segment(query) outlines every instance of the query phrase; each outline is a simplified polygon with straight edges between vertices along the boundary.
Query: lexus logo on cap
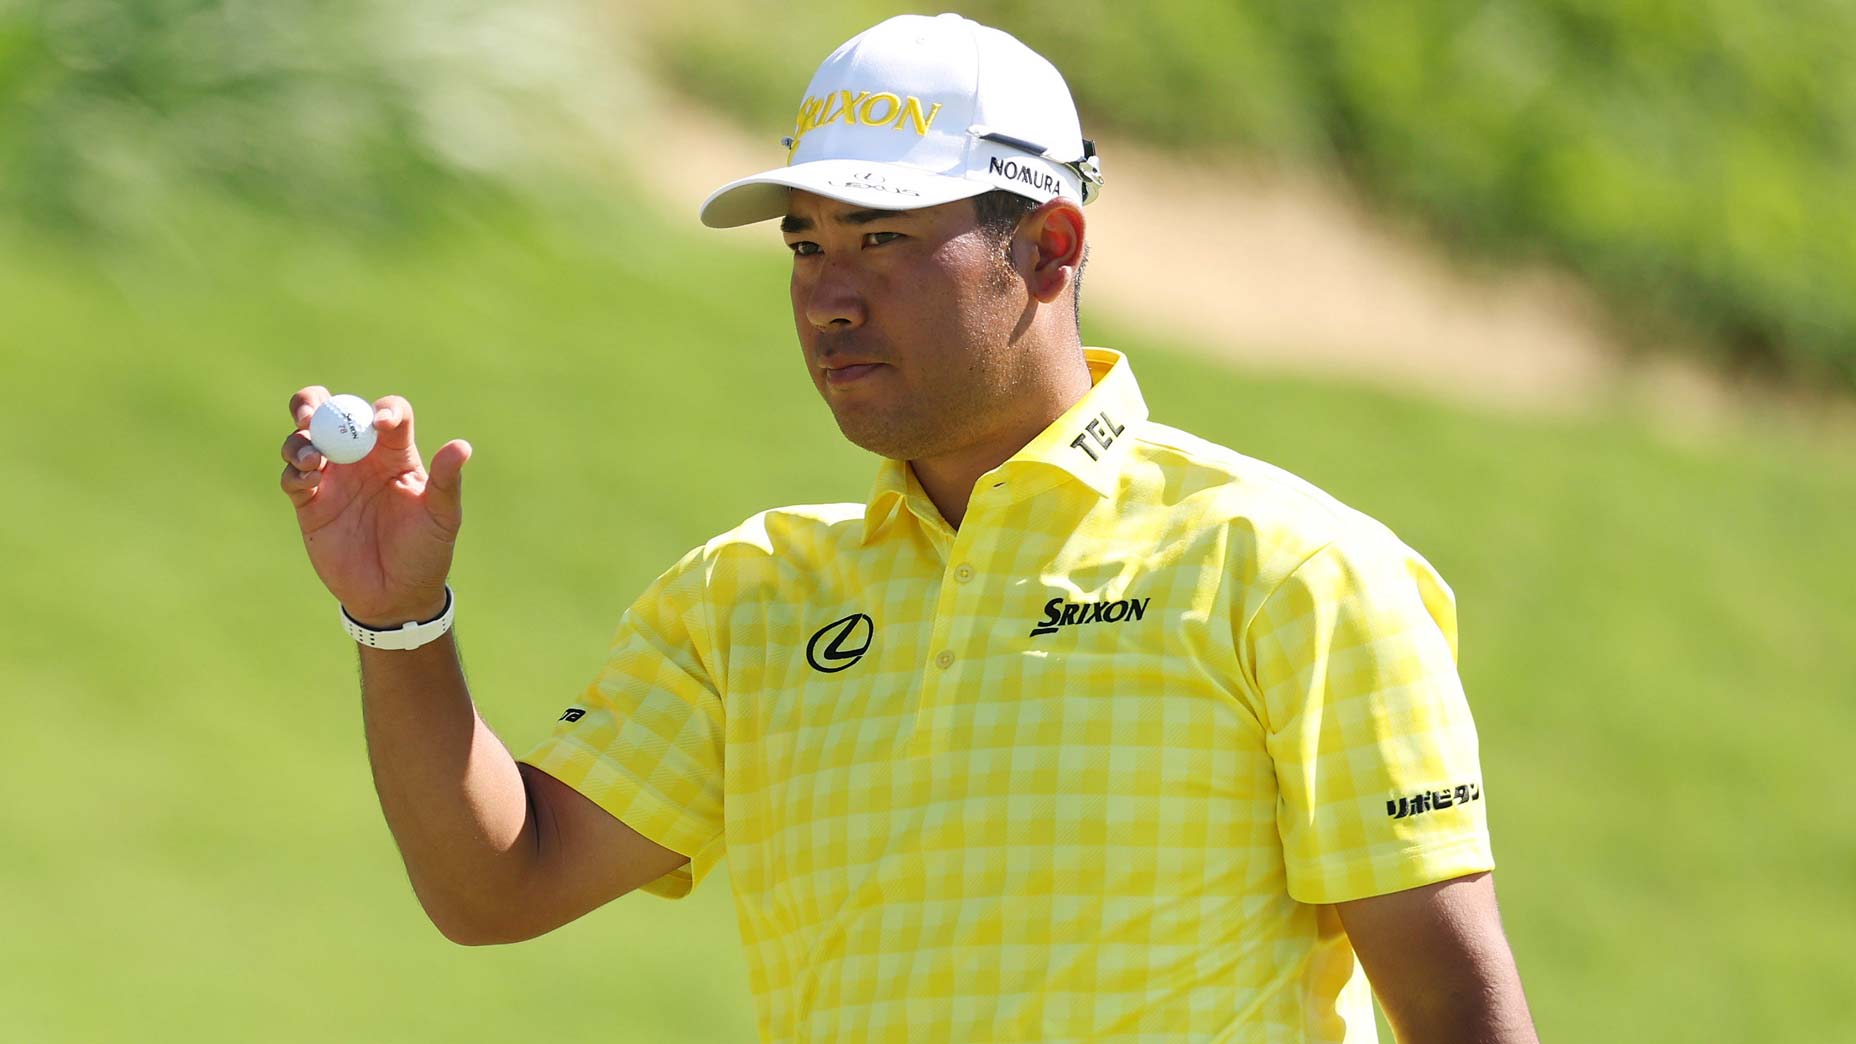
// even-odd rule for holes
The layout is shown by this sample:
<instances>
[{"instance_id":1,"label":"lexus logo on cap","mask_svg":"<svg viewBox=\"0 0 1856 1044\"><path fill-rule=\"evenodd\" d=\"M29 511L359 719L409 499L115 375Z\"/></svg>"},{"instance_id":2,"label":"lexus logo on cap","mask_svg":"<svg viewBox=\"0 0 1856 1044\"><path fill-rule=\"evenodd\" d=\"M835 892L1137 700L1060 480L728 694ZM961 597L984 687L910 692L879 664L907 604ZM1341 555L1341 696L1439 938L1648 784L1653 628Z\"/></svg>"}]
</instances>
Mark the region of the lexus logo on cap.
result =
<instances>
[{"instance_id":1,"label":"lexus logo on cap","mask_svg":"<svg viewBox=\"0 0 1856 1044\"><path fill-rule=\"evenodd\" d=\"M900 196L919 197L919 191L903 186L889 186L883 174L875 171L865 171L850 175L846 180L827 180L825 184L832 187L856 190L863 192L883 193Z\"/></svg>"},{"instance_id":2,"label":"lexus logo on cap","mask_svg":"<svg viewBox=\"0 0 1856 1044\"><path fill-rule=\"evenodd\" d=\"M836 673L851 667L865 655L873 641L873 621L869 615L857 613L829 623L812 635L806 650L806 657L811 667L823 673Z\"/></svg>"}]
</instances>

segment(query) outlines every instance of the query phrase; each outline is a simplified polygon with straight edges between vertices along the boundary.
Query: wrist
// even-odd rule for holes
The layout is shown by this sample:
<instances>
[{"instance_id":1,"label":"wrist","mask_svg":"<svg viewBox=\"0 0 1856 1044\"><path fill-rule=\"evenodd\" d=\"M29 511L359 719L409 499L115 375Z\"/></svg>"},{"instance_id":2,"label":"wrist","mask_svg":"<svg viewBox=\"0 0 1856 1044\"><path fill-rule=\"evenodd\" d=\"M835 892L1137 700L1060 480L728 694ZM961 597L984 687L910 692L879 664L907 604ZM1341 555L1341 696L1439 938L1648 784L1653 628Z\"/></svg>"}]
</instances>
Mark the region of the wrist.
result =
<instances>
[{"instance_id":1,"label":"wrist","mask_svg":"<svg viewBox=\"0 0 1856 1044\"><path fill-rule=\"evenodd\" d=\"M388 618L384 625L359 619L350 614L346 607L340 608L344 630L361 646L385 650L410 651L431 643L450 631L454 618L455 601L451 590L447 584L443 590L444 602L434 611L413 610L416 615L406 618L397 614Z\"/></svg>"},{"instance_id":2,"label":"wrist","mask_svg":"<svg viewBox=\"0 0 1856 1044\"><path fill-rule=\"evenodd\" d=\"M410 604L409 608L393 608L382 611L370 611L364 615L350 610L346 605L342 605L342 610L346 618L361 626L373 630L396 630L409 623L420 624L433 622L441 617L450 604L451 596L448 586L440 589L433 598Z\"/></svg>"}]
</instances>

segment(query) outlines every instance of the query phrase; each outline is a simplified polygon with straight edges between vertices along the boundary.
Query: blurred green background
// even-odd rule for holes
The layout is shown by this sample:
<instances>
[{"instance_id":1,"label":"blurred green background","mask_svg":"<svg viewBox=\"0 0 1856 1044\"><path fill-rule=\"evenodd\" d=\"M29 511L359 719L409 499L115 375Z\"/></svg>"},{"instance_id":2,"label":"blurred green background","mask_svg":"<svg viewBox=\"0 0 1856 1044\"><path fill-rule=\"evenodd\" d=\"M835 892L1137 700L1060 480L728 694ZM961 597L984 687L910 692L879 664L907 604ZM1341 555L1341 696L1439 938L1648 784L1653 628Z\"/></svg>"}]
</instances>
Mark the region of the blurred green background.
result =
<instances>
[{"instance_id":1,"label":"blurred green background","mask_svg":"<svg viewBox=\"0 0 1856 1044\"><path fill-rule=\"evenodd\" d=\"M531 4L65 0L0 3L0 387L19 436L0 449L0 550L11 598L0 628L0 793L0 1040L747 1040L753 1020L724 880L677 904L633 896L539 941L494 950L453 948L423 921L376 808L362 744L353 658L275 485L288 394L305 383L413 399L427 449L457 435L474 442L458 571L461 640L481 709L513 748L526 749L592 674L622 605L686 548L769 504L863 498L874 461L842 442L796 361L779 246L742 250L634 189L636 160L675 164L642 138L665 84L777 127L825 51L892 7L833 3L809 13L737 2L636 14L556 0ZM1841 807L1856 712L1852 443L1840 433L1748 420L1675 440L1615 403L1559 418L1469 409L1347 382L1249 374L1174 339L1161 316L1085 314L1086 339L1131 352L1156 417L1293 470L1394 527L1452 581L1462 610L1464 672L1482 732L1506 921L1545 1040L1848 1040L1846 941L1856 929L1856 823ZM1062 17L1004 0L964 8L1013 29L1065 68L1110 166L1115 136L1344 174L1397 220L1416 220L1469 258L1554 257L1589 279L1635 329L1683 325L1724 368L1755 366L1801 397L1846 396L1856 335L1849 4L1620 3L1064 5Z\"/></svg>"}]
</instances>

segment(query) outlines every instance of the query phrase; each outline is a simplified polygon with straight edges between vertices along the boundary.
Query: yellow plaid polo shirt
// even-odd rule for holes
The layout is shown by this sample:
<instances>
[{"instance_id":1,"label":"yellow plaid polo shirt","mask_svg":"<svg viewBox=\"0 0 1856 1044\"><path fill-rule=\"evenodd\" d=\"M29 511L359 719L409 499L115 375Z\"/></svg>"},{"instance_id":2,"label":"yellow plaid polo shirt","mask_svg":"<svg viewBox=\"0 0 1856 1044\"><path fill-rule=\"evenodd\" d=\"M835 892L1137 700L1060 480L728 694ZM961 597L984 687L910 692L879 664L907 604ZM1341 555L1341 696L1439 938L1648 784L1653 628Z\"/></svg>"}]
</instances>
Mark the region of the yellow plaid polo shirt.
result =
<instances>
[{"instance_id":1,"label":"yellow plaid polo shirt","mask_svg":"<svg viewBox=\"0 0 1856 1044\"><path fill-rule=\"evenodd\" d=\"M1433 570L1381 525L1280 470L1150 420L1128 363L1113 351L1087 351L1095 387L1039 437L977 483L963 525L950 528L904 464L885 462L870 502L765 511L690 553L652 584L623 617L603 671L527 761L575 788L639 832L691 861L647 889L677 898L727 854L762 1036L769 1041L1370 1041L1376 1037L1365 979L1330 905L1492 868L1473 723L1456 671L1453 595Z\"/></svg>"}]
</instances>

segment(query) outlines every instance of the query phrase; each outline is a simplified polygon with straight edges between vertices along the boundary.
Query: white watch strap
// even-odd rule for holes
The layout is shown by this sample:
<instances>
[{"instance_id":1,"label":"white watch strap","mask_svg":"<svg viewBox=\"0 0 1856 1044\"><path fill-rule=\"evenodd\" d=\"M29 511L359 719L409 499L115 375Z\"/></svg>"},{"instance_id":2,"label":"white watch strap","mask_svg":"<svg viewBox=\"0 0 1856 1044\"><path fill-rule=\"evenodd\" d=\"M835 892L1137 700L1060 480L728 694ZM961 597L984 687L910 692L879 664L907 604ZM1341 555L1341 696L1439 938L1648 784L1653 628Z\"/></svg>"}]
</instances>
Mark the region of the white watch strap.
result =
<instances>
[{"instance_id":1,"label":"white watch strap","mask_svg":"<svg viewBox=\"0 0 1856 1044\"><path fill-rule=\"evenodd\" d=\"M455 601L448 583L445 587L445 606L439 617L425 622L411 621L395 629L376 630L365 627L353 619L342 606L341 614L345 630L357 643L378 649L402 651L416 649L440 637L452 627L455 611Z\"/></svg>"}]
</instances>

